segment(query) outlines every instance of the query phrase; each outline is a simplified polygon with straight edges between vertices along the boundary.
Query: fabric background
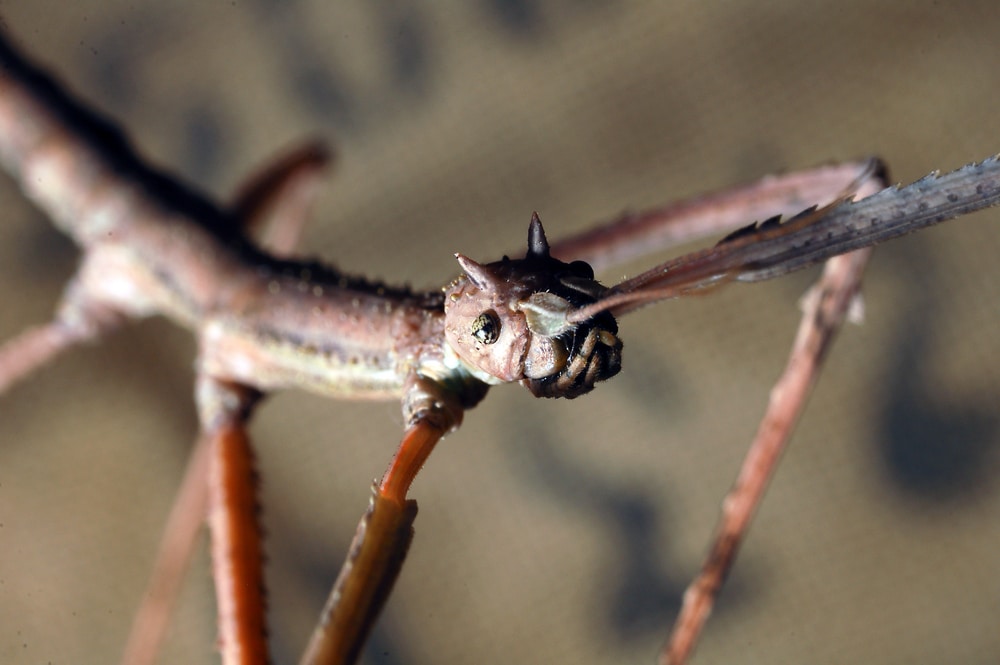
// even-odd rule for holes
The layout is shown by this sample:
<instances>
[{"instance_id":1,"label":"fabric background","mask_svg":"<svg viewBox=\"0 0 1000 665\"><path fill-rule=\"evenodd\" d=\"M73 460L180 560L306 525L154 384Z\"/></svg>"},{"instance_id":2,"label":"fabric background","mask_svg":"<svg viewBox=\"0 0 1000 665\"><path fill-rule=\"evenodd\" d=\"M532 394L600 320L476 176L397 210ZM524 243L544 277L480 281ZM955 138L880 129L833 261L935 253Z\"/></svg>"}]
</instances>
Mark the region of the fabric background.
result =
<instances>
[{"instance_id":1,"label":"fabric background","mask_svg":"<svg viewBox=\"0 0 1000 665\"><path fill-rule=\"evenodd\" d=\"M635 3L606 0L480 0L473 2L173 2L20 0L0 6L6 30L75 89L121 121L145 154L224 198L255 165L304 136L320 136L336 144L341 160L302 246L347 270L432 288L455 274L454 251L487 261L522 248L530 212L538 210L551 238L636 209L786 170L871 154L887 158L895 179L905 182L1000 151L1000 9L995 2L884 1ZM810 273L651 308L624 319L624 374L576 402L539 401L518 387L499 387L435 453L412 490L421 507L411 558L364 659L369 663L650 663L707 546L717 514L788 350ZM867 322L843 332L696 655L696 663L990 663L999 660L1000 376L1000 230L997 213L986 212L879 248L866 282ZM0 660L6 663L109 663L118 658L196 427L191 391L195 346L187 333L154 319L65 357L0 400ZM371 480L381 474L401 433L398 404L343 404L300 394L280 394L261 408L253 428L263 481L275 663L295 663L365 505ZM0 183L0 339L49 317L76 253L4 177ZM187 581L162 663L216 663L213 592L203 546Z\"/></svg>"}]
</instances>

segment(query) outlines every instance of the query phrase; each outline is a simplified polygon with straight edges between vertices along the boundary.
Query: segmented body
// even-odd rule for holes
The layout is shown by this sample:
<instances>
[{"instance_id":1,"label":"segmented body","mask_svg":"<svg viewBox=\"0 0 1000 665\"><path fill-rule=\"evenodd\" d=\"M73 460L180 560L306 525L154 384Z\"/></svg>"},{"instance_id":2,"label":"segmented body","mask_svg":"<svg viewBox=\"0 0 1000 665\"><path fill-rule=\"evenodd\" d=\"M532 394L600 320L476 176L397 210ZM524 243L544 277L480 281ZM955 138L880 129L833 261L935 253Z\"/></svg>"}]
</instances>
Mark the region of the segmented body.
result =
<instances>
[{"instance_id":1,"label":"segmented body","mask_svg":"<svg viewBox=\"0 0 1000 665\"><path fill-rule=\"evenodd\" d=\"M111 125L64 93L54 83L0 42L0 154L7 168L18 175L30 197L51 214L56 224L88 250L75 285L76 306L103 306L132 317L162 314L197 332L201 339L201 368L211 376L266 390L293 386L341 397L399 399L415 374L460 386L471 381L454 361L447 364L443 328L443 294L439 291L417 292L349 276L316 262L279 260L258 249L246 239L235 215L145 164Z\"/></svg>"}]
</instances>

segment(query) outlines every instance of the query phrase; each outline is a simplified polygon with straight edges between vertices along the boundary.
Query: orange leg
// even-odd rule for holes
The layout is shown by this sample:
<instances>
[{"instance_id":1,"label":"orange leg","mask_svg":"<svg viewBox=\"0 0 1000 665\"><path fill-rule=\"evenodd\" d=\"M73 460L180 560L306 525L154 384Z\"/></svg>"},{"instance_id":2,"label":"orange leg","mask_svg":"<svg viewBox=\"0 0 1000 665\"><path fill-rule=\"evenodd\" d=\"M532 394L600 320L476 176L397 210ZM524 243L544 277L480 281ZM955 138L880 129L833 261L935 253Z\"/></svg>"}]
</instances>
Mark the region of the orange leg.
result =
<instances>
[{"instance_id":1,"label":"orange leg","mask_svg":"<svg viewBox=\"0 0 1000 665\"><path fill-rule=\"evenodd\" d=\"M216 590L220 649L224 665L265 665L269 660L266 639L266 603L263 573L262 533L258 518L257 479L252 451L245 427L259 394L251 389L199 376L196 393L203 436L208 445L208 523L211 539L212 567Z\"/></svg>"},{"instance_id":2,"label":"orange leg","mask_svg":"<svg viewBox=\"0 0 1000 665\"><path fill-rule=\"evenodd\" d=\"M301 665L346 665L355 661L400 571L413 535L412 525L417 513L416 501L406 499L408 488L446 429L426 419L418 419L406 432L397 453L380 483L374 487L371 502L359 525L345 562L322 613L319 623L301 660Z\"/></svg>"},{"instance_id":3,"label":"orange leg","mask_svg":"<svg viewBox=\"0 0 1000 665\"><path fill-rule=\"evenodd\" d=\"M212 537L212 556L219 620L219 640L224 664L229 665L252 665L268 663L266 639L266 604L263 574L263 559L252 451L242 423L228 422L209 433L209 525Z\"/></svg>"}]
</instances>

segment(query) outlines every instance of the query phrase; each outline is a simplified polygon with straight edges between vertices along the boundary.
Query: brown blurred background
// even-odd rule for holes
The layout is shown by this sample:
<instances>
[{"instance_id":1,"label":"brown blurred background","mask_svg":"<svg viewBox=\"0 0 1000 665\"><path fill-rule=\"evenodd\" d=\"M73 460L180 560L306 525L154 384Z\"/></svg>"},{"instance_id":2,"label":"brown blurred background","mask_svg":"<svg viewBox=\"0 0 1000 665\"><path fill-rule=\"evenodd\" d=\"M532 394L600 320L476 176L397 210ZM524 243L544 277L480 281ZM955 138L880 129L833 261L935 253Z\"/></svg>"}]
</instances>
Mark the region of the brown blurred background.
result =
<instances>
[{"instance_id":1,"label":"brown blurred background","mask_svg":"<svg viewBox=\"0 0 1000 665\"><path fill-rule=\"evenodd\" d=\"M1000 152L1000 9L995 2L886 1L625 3L608 0L479 0L472 2L158 2L21 0L0 7L6 30L82 94L120 119L145 153L222 197L251 169L299 138L318 135L336 143L342 159L303 246L351 271L421 286L439 286L455 272L454 251L488 261L522 246L530 211L538 210L551 237L639 208L785 170L875 153L886 158L902 182ZM644 310L623 321L624 374L577 402L539 401L518 387L499 387L440 448L413 488L422 510L409 563L365 656L367 663L650 663L704 552L719 509L785 358L810 273ZM843 333L696 656L698 663L993 663L1000 659L1000 479L1000 231L997 214L987 212L879 249L866 284L867 322ZM117 660L196 426L191 395L194 344L188 334L157 319L67 356L0 400L0 657L3 663L109 663ZM281 394L261 409L253 427L264 481L275 662L295 663L362 511L370 482L382 472L400 435L399 405L336 403L300 394ZM5 177L0 184L0 339L48 317L77 255ZM203 546L187 582L162 663L216 663L213 593Z\"/></svg>"}]
</instances>

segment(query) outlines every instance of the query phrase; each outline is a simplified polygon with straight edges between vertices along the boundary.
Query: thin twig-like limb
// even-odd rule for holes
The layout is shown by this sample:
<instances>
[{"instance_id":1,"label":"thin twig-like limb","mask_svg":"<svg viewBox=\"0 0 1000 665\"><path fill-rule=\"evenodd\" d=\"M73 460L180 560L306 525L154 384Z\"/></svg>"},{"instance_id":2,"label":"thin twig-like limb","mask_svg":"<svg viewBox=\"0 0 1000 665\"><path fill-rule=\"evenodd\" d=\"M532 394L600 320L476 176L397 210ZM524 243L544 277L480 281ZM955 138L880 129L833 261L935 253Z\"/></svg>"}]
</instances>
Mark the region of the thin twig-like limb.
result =
<instances>
[{"instance_id":1,"label":"thin twig-like limb","mask_svg":"<svg viewBox=\"0 0 1000 665\"><path fill-rule=\"evenodd\" d=\"M201 436L194 446L179 490L171 509L146 591L134 618L122 659L122 665L152 665L163 641L173 609L199 533L205 521L207 511L210 443L207 436Z\"/></svg>"},{"instance_id":2,"label":"thin twig-like limb","mask_svg":"<svg viewBox=\"0 0 1000 665\"><path fill-rule=\"evenodd\" d=\"M319 141L309 141L289 151L250 176L238 190L231 208L234 217L247 233L258 238L260 245L276 256L287 257L295 251L305 224L319 194L322 180L329 169L334 155Z\"/></svg>"},{"instance_id":3,"label":"thin twig-like limb","mask_svg":"<svg viewBox=\"0 0 1000 665\"><path fill-rule=\"evenodd\" d=\"M263 576L262 534L257 517L259 510L256 494L253 455L243 425L229 421L210 433L209 488L210 502L209 523L212 534L212 558L219 618L219 639L223 663L227 665L264 665L269 661L266 640L266 607Z\"/></svg>"},{"instance_id":4,"label":"thin twig-like limb","mask_svg":"<svg viewBox=\"0 0 1000 665\"><path fill-rule=\"evenodd\" d=\"M752 221L797 214L809 206L824 205L851 195L872 183L881 182L885 168L878 159L817 167L781 175L773 175L743 186L705 195L636 213L627 213L612 222L557 241L550 248L552 255L562 260L585 260L598 272L673 246L705 237L729 232Z\"/></svg>"},{"instance_id":5,"label":"thin twig-like limb","mask_svg":"<svg viewBox=\"0 0 1000 665\"><path fill-rule=\"evenodd\" d=\"M80 343L82 339L57 320L45 324L29 328L0 346L0 395L19 381L25 378L64 351Z\"/></svg>"},{"instance_id":6,"label":"thin twig-like limb","mask_svg":"<svg viewBox=\"0 0 1000 665\"><path fill-rule=\"evenodd\" d=\"M379 494L400 504L404 502L410 486L437 443L451 427L423 417L408 428L400 445L378 488Z\"/></svg>"},{"instance_id":7,"label":"thin twig-like limb","mask_svg":"<svg viewBox=\"0 0 1000 665\"><path fill-rule=\"evenodd\" d=\"M829 346L848 314L853 300L857 296L863 271L871 252L866 249L829 260L820 279L804 300L804 312L786 368L771 392L768 408L733 487L724 500L722 515L713 544L700 573L688 587L670 638L659 658L660 665L681 665L687 661L737 553L739 546L814 384Z\"/></svg>"},{"instance_id":8,"label":"thin twig-like limb","mask_svg":"<svg viewBox=\"0 0 1000 665\"><path fill-rule=\"evenodd\" d=\"M97 340L103 335L117 329L127 318L115 308L93 300L82 286L80 274L69 282L53 321L27 329L15 337L0 345L0 395L17 382L25 378L61 353L79 344Z\"/></svg>"},{"instance_id":9,"label":"thin twig-like limb","mask_svg":"<svg viewBox=\"0 0 1000 665\"><path fill-rule=\"evenodd\" d=\"M412 525L417 513L417 501L410 500L400 504L383 496L375 488L367 511L359 524L345 563L323 610L318 624L300 661L301 665L346 665L355 662L400 571L413 536Z\"/></svg>"},{"instance_id":10,"label":"thin twig-like limb","mask_svg":"<svg viewBox=\"0 0 1000 665\"><path fill-rule=\"evenodd\" d=\"M355 661L400 571L413 535L412 525L417 513L416 501L405 499L409 486L446 429L428 419L421 419L409 427L396 454L381 482L374 489L368 510L360 522L348 555L301 661L301 665L347 665Z\"/></svg>"},{"instance_id":11,"label":"thin twig-like limb","mask_svg":"<svg viewBox=\"0 0 1000 665\"><path fill-rule=\"evenodd\" d=\"M266 637L266 603L263 572L262 532L259 522L259 509L254 458L245 427L252 409L260 395L255 390L200 375L196 393L203 435L208 444L208 522L211 538L212 569L216 592L220 652L224 665L266 665L269 661Z\"/></svg>"}]
</instances>

